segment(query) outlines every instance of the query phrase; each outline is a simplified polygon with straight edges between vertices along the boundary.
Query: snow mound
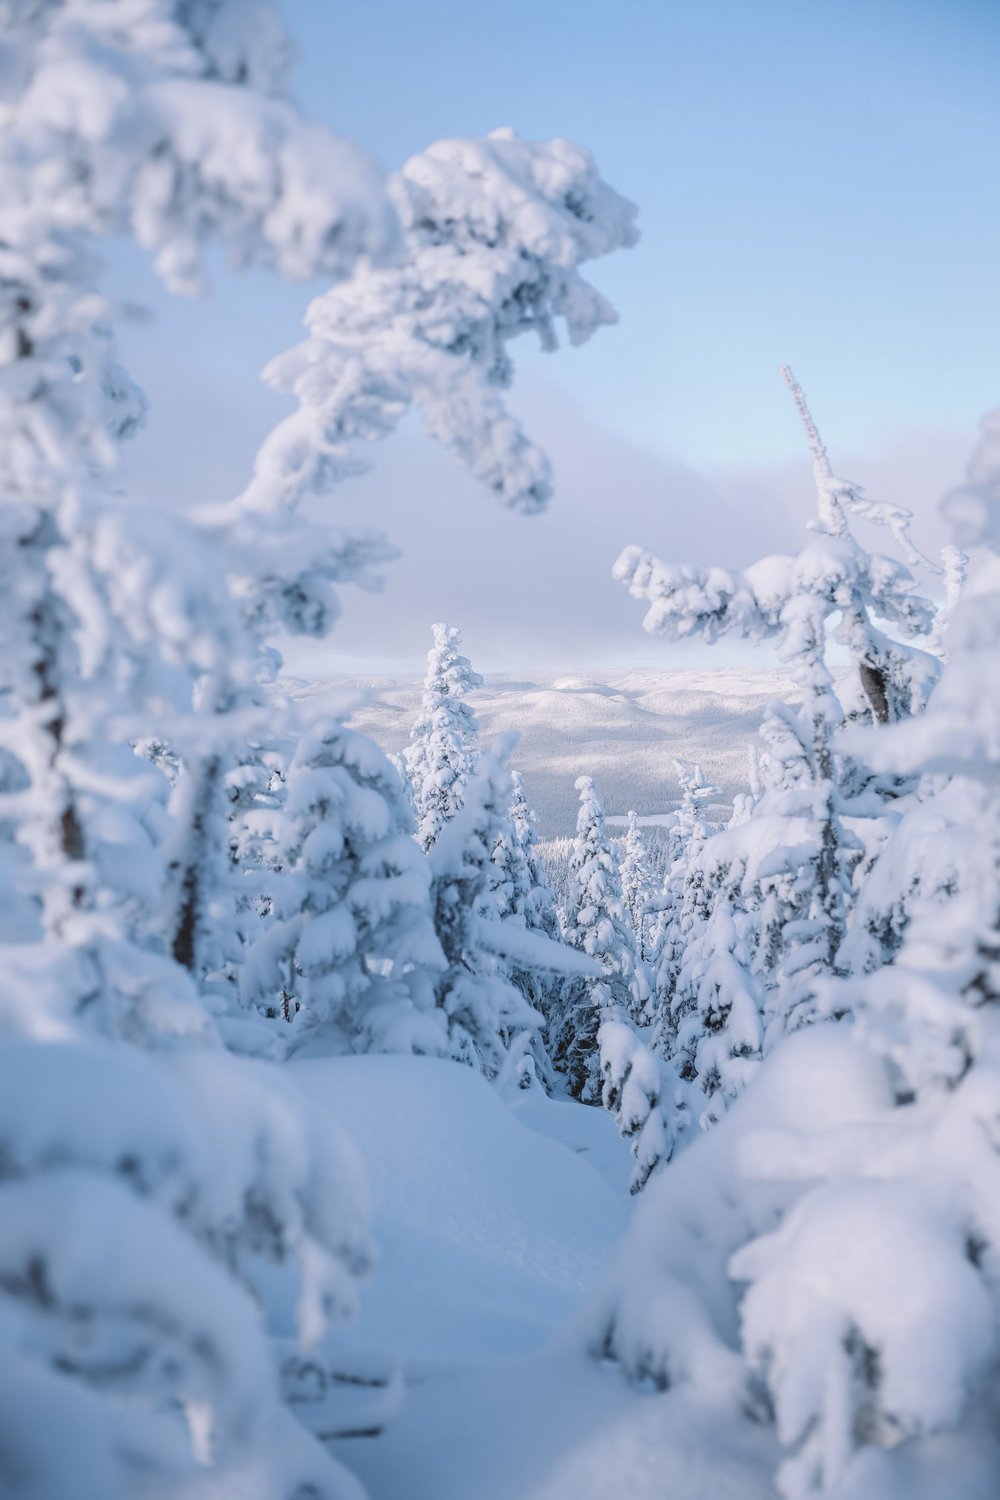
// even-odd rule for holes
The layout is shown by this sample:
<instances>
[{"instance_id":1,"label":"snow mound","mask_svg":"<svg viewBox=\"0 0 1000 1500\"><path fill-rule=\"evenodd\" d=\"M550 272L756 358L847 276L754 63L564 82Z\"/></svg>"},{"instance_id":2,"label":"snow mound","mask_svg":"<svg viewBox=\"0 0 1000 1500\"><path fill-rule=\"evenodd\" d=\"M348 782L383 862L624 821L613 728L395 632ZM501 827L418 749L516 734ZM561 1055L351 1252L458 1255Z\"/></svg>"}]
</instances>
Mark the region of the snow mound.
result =
<instances>
[{"instance_id":1,"label":"snow mound","mask_svg":"<svg viewBox=\"0 0 1000 1500\"><path fill-rule=\"evenodd\" d=\"M361 1156L371 1195L379 1264L363 1300L361 1321L350 1337L355 1345L397 1350L406 1360L452 1358L484 1352L515 1353L539 1347L597 1277L624 1227L628 1202L573 1148L524 1126L490 1083L459 1064L422 1057L368 1056L306 1060L290 1065L300 1090L322 1105L349 1131ZM531 1102L532 1122L561 1107L539 1097ZM622 1187L627 1180L627 1156L622 1159ZM565 1134L561 1118L551 1135Z\"/></svg>"}]
</instances>

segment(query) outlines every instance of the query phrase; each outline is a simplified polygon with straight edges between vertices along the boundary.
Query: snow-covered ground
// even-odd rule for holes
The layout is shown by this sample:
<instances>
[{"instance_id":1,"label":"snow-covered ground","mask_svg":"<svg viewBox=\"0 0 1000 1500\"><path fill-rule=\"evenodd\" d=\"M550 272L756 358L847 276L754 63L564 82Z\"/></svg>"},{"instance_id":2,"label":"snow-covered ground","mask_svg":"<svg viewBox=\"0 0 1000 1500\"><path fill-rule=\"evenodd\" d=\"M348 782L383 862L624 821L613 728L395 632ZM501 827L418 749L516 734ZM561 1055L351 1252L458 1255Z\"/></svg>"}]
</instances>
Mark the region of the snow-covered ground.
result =
<instances>
[{"instance_id":1,"label":"snow-covered ground","mask_svg":"<svg viewBox=\"0 0 1000 1500\"><path fill-rule=\"evenodd\" d=\"M431 1058L368 1056L301 1061L290 1066L300 1088L328 1106L360 1151L372 1197L379 1266L365 1295L363 1318L349 1335L352 1346L392 1349L419 1363L473 1357L482 1352L510 1354L538 1349L603 1267L627 1220L630 1156L607 1112L534 1094L511 1109L495 1088L467 1067Z\"/></svg>"},{"instance_id":2,"label":"snow-covered ground","mask_svg":"<svg viewBox=\"0 0 1000 1500\"><path fill-rule=\"evenodd\" d=\"M399 1356L402 1397L381 1433L339 1440L335 1451L364 1482L371 1500L661 1500L772 1500L773 1439L749 1425L728 1433L722 1448L711 1440L712 1410L680 1393L647 1394L628 1384L619 1369L588 1357L572 1320L619 1242L633 1204L626 1195L631 1159L607 1112L530 1091L507 1102L480 1076L455 1064L420 1058L368 1057L308 1060L290 1065L297 1084L350 1131L362 1158L370 1186L379 1262L364 1296L360 1321L337 1339L351 1368L384 1370ZM380 1397L364 1393L357 1409L363 1427L365 1404L378 1415Z\"/></svg>"},{"instance_id":3,"label":"snow-covered ground","mask_svg":"<svg viewBox=\"0 0 1000 1500\"><path fill-rule=\"evenodd\" d=\"M638 670L602 672L598 678L567 674L528 679L508 674L487 676L482 688L468 693L485 737L516 729L522 735L513 762L523 773L545 837L571 834L578 804L573 782L582 773L595 777L611 818L622 817L633 807L645 816L663 815L679 801L673 759L698 762L720 790L723 805L746 786L748 744L754 740L765 708L774 698L797 702L798 694L789 678L776 670L662 671ZM405 746L419 707L422 683L418 677L350 679L332 678L289 681L290 691L299 699L341 706L346 694L362 692L368 700L355 708L350 722L394 754Z\"/></svg>"}]
</instances>

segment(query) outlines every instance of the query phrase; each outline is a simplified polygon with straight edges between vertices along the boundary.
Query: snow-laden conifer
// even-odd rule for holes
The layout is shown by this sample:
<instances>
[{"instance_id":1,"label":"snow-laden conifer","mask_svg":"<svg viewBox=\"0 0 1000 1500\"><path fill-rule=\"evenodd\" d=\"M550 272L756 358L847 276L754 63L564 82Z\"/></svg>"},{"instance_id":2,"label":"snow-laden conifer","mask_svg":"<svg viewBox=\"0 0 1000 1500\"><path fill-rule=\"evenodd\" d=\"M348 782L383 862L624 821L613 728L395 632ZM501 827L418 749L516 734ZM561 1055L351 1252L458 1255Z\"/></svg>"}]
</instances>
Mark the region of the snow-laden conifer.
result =
<instances>
[{"instance_id":1,"label":"snow-laden conifer","mask_svg":"<svg viewBox=\"0 0 1000 1500\"><path fill-rule=\"evenodd\" d=\"M635 938L640 960L647 963L652 962L654 955L650 929L651 919L649 905L656 894L656 882L635 811L630 809L620 872L623 898Z\"/></svg>"},{"instance_id":2,"label":"snow-laden conifer","mask_svg":"<svg viewBox=\"0 0 1000 1500\"><path fill-rule=\"evenodd\" d=\"M621 1133L629 1142L635 1163L630 1180L630 1191L635 1194L644 1187L655 1170L669 1159L674 1140L661 1105L665 1071L661 1061L627 1021L608 1011L601 1021L597 1038L601 1076L601 1103L614 1117Z\"/></svg>"},{"instance_id":3,"label":"snow-laden conifer","mask_svg":"<svg viewBox=\"0 0 1000 1500\"><path fill-rule=\"evenodd\" d=\"M510 777L504 767L517 738L507 734L481 755L462 807L444 827L430 853L434 923L448 966L436 980L437 1001L447 1019L451 1055L496 1077L512 1049L524 1053L525 1042L544 1025L544 1019L511 980L511 970L534 968L560 974L593 975L594 965L538 930L530 931L519 914L508 910L503 916L497 899L497 868L491 856L509 824Z\"/></svg>"},{"instance_id":4,"label":"snow-laden conifer","mask_svg":"<svg viewBox=\"0 0 1000 1500\"><path fill-rule=\"evenodd\" d=\"M559 941L561 932L555 898L538 852L538 841L536 832L537 816L528 799L522 775L518 770L511 770L512 797L509 811L512 830L512 842L517 852L514 858L518 874L516 882L512 881L511 897L513 908L523 915L527 926Z\"/></svg>"},{"instance_id":5,"label":"snow-laden conifer","mask_svg":"<svg viewBox=\"0 0 1000 1500\"><path fill-rule=\"evenodd\" d=\"M567 1077L572 1093L591 1103L601 1096L601 1063L597 1035L604 1015L642 1019L648 999L648 981L640 962L624 906L616 858L607 835L603 805L592 777L579 777L575 783L580 799L576 834L570 861L570 890L564 930L567 942L597 962L601 976L597 981L574 985L565 996L563 1013L551 1039L553 1057Z\"/></svg>"},{"instance_id":6,"label":"snow-laden conifer","mask_svg":"<svg viewBox=\"0 0 1000 1500\"><path fill-rule=\"evenodd\" d=\"M872 1449L889 1449L919 1466L925 1433L958 1427L969 1463L996 1468L980 1424L995 1395L997 1293L991 1270L1000 1249L993 1194L996 1154L988 1139L1000 1092L996 1013L1000 992L1000 808L997 797L1000 756L995 702L981 684L1000 658L1000 440L1000 424L993 419L970 466L969 484L947 501L962 544L974 543L981 556L965 599L955 610L944 641L949 661L926 714L877 736L852 734L851 746L881 769L928 778L926 794L912 803L887 849L926 850L931 872L908 893L909 915L883 961L866 979L833 982L824 994L828 1010L854 1012L857 1032L884 1067L890 1102L866 1133L867 1148L859 1157L855 1124L833 1136L782 1226L743 1247L733 1262L734 1273L748 1284L743 1310L744 1344L749 1361L767 1378L786 1452L779 1480L788 1500L839 1492L867 1469L893 1484L893 1459L873 1460ZM873 1253L836 1266L826 1238L834 1221L849 1226Z\"/></svg>"},{"instance_id":7,"label":"snow-laden conifer","mask_svg":"<svg viewBox=\"0 0 1000 1500\"><path fill-rule=\"evenodd\" d=\"M498 829L492 853L494 895L502 918L565 948L555 898L537 854L535 828L536 816L528 801L522 776L515 770L511 772L511 801L507 816ZM564 971L556 967L541 968L532 962L512 962L508 967L509 978L545 1020L546 1036L558 1026L569 975L574 972L573 954L566 948ZM536 1074L550 1091L555 1088L556 1080L546 1046L537 1033L532 1033L531 1048Z\"/></svg>"},{"instance_id":8,"label":"snow-laden conifer","mask_svg":"<svg viewBox=\"0 0 1000 1500\"><path fill-rule=\"evenodd\" d=\"M424 851L430 848L447 822L463 804L466 786L479 754L478 724L474 710L466 700L469 693L483 684L481 675L474 671L468 658L460 653L461 635L456 626L436 623L433 627L434 644L429 652L420 716L411 730L410 743L403 754L413 798L418 840Z\"/></svg>"},{"instance_id":9,"label":"snow-laden conifer","mask_svg":"<svg viewBox=\"0 0 1000 1500\"><path fill-rule=\"evenodd\" d=\"M676 641L696 635L710 642L732 634L755 642L774 641L783 659L807 669L822 651L827 622L836 621L832 634L851 654L872 722L888 722L924 707L940 669L934 656L886 634L875 621L890 623L909 641L928 636L936 616L932 603L918 594L908 566L888 557L867 552L852 534L849 519L856 516L888 529L902 545L909 562L921 561L908 539L909 512L869 500L858 485L835 477L800 390L786 371L809 436L817 495L817 517L810 525L818 537L796 556L768 556L739 574L720 568L665 564L639 547L625 548L613 570L634 596L650 602L643 628ZM821 704L825 682L802 683Z\"/></svg>"},{"instance_id":10,"label":"snow-laden conifer","mask_svg":"<svg viewBox=\"0 0 1000 1500\"><path fill-rule=\"evenodd\" d=\"M931 653L886 634L881 622L889 622L902 636L927 642L936 617L932 604L918 595L909 569L893 559L868 553L854 537L849 522L856 516L890 531L911 562L923 562L909 539L909 512L869 501L857 485L836 478L799 386L784 372L808 433L817 496L816 539L795 557L768 557L738 575L718 568L667 567L634 547L623 553L614 570L635 595L650 600L645 628L675 639L697 634L710 641L727 634L775 642L803 694L801 706L773 705L762 728L770 753L766 789L753 813L759 831L770 823L770 851L758 870L760 886L746 898L763 911L754 968L764 972L771 1035L815 1017L817 981L838 969L853 893L851 878L864 846L845 819L879 819L898 785L875 786L865 769L837 755L832 738L845 717L828 658L830 635L851 654L868 721L883 725L924 707L940 667ZM749 833L743 838L762 850L761 837Z\"/></svg>"},{"instance_id":11,"label":"snow-laden conifer","mask_svg":"<svg viewBox=\"0 0 1000 1500\"><path fill-rule=\"evenodd\" d=\"M289 1045L321 1052L386 1051L445 1052L447 1040L431 981L442 960L429 915L429 870L411 836L412 824L394 770L372 740L333 721L305 731L287 772L287 797L270 822L272 841L281 863L280 877L273 881L270 919L243 961L239 984L244 1004L257 1006L290 1022ZM255 827L268 821L267 811L257 811Z\"/></svg>"},{"instance_id":12,"label":"snow-laden conifer","mask_svg":"<svg viewBox=\"0 0 1000 1500\"><path fill-rule=\"evenodd\" d=\"M681 790L681 802L670 834L668 874L663 891L650 902L656 907L653 929L653 944L658 958L654 976L655 998L655 1038L657 1049L665 1058L675 1056L681 1016L678 1003L677 984L687 949L704 925L708 912L704 873L700 863L701 850L714 827L705 816L705 807L718 793L718 788L707 782L699 765L689 766L675 760L675 768Z\"/></svg>"}]
</instances>

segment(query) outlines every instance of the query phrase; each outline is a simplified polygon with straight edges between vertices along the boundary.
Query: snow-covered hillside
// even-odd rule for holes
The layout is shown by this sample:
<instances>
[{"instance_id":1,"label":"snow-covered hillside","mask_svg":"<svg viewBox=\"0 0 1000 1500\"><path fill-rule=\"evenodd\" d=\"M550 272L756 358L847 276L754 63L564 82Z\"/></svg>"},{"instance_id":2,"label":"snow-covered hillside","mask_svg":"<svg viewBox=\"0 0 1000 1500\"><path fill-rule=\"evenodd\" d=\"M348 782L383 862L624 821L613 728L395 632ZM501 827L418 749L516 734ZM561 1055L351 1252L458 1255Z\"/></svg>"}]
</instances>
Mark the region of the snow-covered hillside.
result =
<instances>
[{"instance_id":1,"label":"snow-covered hillside","mask_svg":"<svg viewBox=\"0 0 1000 1500\"><path fill-rule=\"evenodd\" d=\"M701 1398L637 1391L615 1367L588 1359L578 1329L629 1216L629 1155L608 1113L530 1090L506 1100L473 1072L425 1057L321 1058L292 1066L297 1085L352 1133L370 1186L379 1259L355 1326L330 1341L333 1364L346 1374L316 1414L320 1426L359 1433L334 1442L334 1450L365 1484L370 1500L449 1500L660 1500L666 1475L686 1474L677 1500L774 1500L768 1473L775 1463L774 1442L766 1429L730 1420L724 1443L712 1439L717 1412Z\"/></svg>"},{"instance_id":2,"label":"snow-covered hillside","mask_svg":"<svg viewBox=\"0 0 1000 1500\"><path fill-rule=\"evenodd\" d=\"M568 835L574 830L577 808L574 780L583 773L595 777L611 817L623 818L631 807L647 817L674 809L679 796L673 759L699 762L727 802L746 785L746 745L755 738L764 710L771 700L797 701L799 696L790 679L780 672L765 670L684 671L618 670L591 676L572 674L528 678L508 674L487 676L482 688L468 693L485 738L513 729L522 735L513 761L523 773L544 836ZM385 750L398 754L406 744L419 707L423 678L399 677L289 679L288 688L296 698L341 704L352 689L367 699L354 709L351 724L375 738Z\"/></svg>"}]
</instances>

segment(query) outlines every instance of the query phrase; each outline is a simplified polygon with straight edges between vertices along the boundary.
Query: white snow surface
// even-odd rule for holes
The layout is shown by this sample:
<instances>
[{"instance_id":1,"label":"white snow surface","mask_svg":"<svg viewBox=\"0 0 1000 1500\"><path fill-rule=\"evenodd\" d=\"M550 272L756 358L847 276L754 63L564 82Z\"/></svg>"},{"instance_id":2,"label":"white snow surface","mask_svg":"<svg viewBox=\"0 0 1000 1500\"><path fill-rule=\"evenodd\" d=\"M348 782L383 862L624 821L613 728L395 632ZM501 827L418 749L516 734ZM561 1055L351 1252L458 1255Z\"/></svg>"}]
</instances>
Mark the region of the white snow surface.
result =
<instances>
[{"instance_id":1,"label":"white snow surface","mask_svg":"<svg viewBox=\"0 0 1000 1500\"><path fill-rule=\"evenodd\" d=\"M485 739L515 729L521 735L512 763L524 776L528 797L538 814L541 837L571 836L577 815L576 778L581 774L594 776L611 821L624 818L631 807L647 819L670 812L679 804L675 759L702 765L706 777L720 788L719 817L727 817L732 797L747 788L747 745L755 739L766 708L771 701L797 702L802 694L786 673L771 669L704 670L604 670L600 676L558 673L527 678L522 674L487 674L482 687L467 693ZM389 753L399 753L408 743L410 728L419 714L422 680L415 676L351 678L333 676L313 679L287 678L282 686L311 710L342 708L349 692L363 699L352 711L351 725L372 736Z\"/></svg>"},{"instance_id":2,"label":"white snow surface","mask_svg":"<svg viewBox=\"0 0 1000 1500\"><path fill-rule=\"evenodd\" d=\"M290 1078L347 1128L360 1154L372 1200L378 1265L364 1295L362 1317L349 1336L354 1346L392 1351L418 1363L537 1350L600 1273L627 1223L628 1153L606 1112L552 1100L533 1090L514 1099L514 1109L479 1073L453 1062L422 1057L366 1055L291 1063ZM617 1190L609 1184L617 1166Z\"/></svg>"},{"instance_id":3,"label":"white snow surface","mask_svg":"<svg viewBox=\"0 0 1000 1500\"><path fill-rule=\"evenodd\" d=\"M606 1111L526 1091L506 1100L480 1076L455 1063L426 1058L366 1056L292 1062L289 1080L351 1131L368 1178L379 1259L355 1326L336 1340L345 1369L386 1369L400 1356L403 1399L380 1435L343 1438L334 1450L377 1500L665 1500L773 1500L774 1441L766 1429L732 1422L723 1445L711 1436L719 1414L687 1393L647 1394L583 1351L575 1315L591 1296L633 1209L626 1190L632 1160ZM680 1488L667 1491L672 1476L684 1476Z\"/></svg>"}]
</instances>

